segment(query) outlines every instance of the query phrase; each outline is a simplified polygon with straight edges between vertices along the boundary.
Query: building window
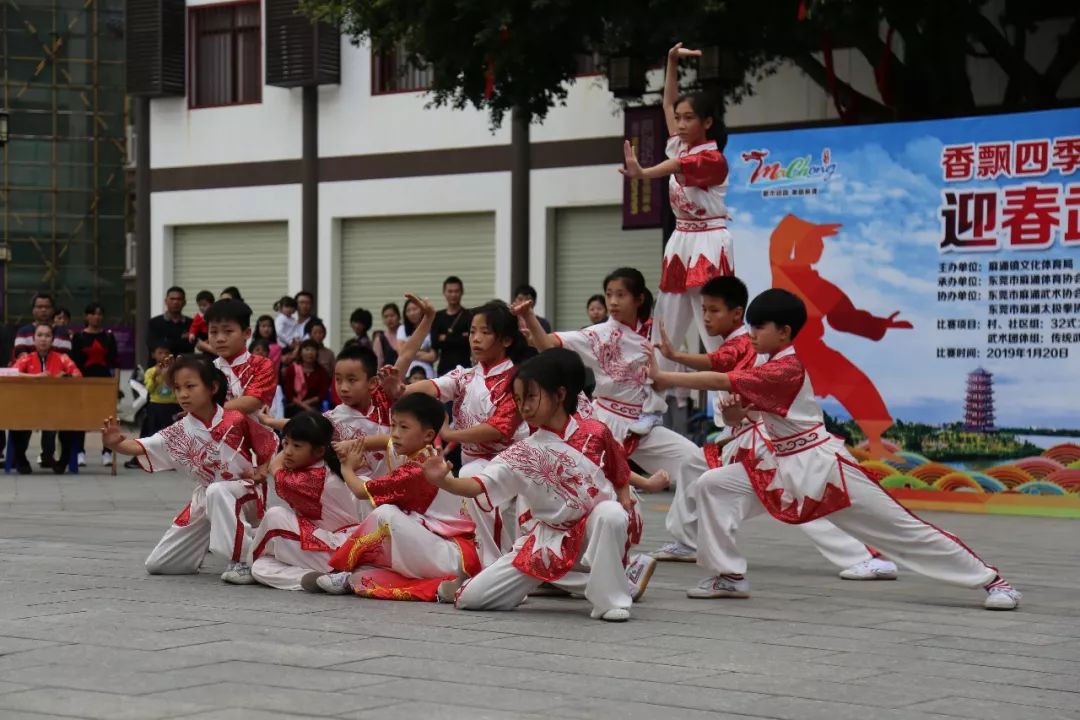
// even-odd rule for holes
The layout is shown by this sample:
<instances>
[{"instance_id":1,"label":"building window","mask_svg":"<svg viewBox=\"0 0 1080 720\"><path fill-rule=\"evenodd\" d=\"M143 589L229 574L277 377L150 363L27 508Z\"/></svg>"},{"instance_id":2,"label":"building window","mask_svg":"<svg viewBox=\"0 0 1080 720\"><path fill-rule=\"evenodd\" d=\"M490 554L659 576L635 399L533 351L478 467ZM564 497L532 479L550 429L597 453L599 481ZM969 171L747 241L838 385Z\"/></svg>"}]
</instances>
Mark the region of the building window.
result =
<instances>
[{"instance_id":1,"label":"building window","mask_svg":"<svg viewBox=\"0 0 1080 720\"><path fill-rule=\"evenodd\" d=\"M576 61L577 65L576 76L588 76L602 74L599 53L585 53L576 55Z\"/></svg>"},{"instance_id":2,"label":"building window","mask_svg":"<svg viewBox=\"0 0 1080 720\"><path fill-rule=\"evenodd\" d=\"M259 2L246 2L237 4L190 7L191 40L190 57L191 67L190 106L197 108L261 102L262 85L261 30L261 6Z\"/></svg>"},{"instance_id":3,"label":"building window","mask_svg":"<svg viewBox=\"0 0 1080 720\"><path fill-rule=\"evenodd\" d=\"M372 52L372 94L381 94L424 91L432 86L433 72L430 65L419 66L409 61L407 53L399 46L390 51Z\"/></svg>"}]
</instances>

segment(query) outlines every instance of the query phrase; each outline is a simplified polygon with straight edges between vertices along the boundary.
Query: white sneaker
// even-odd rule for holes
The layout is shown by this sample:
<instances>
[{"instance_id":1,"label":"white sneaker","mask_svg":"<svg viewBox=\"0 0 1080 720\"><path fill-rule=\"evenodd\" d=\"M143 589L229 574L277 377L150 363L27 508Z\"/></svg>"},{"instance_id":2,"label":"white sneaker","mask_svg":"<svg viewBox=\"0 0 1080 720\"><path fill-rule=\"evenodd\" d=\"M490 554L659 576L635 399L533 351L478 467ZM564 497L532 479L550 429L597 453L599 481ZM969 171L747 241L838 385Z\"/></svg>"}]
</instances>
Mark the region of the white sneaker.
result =
<instances>
[{"instance_id":1,"label":"white sneaker","mask_svg":"<svg viewBox=\"0 0 1080 720\"><path fill-rule=\"evenodd\" d=\"M898 568L893 562L880 558L872 558L856 564L840 572L839 576L846 580L868 581L879 580L896 580L898 576Z\"/></svg>"},{"instance_id":2,"label":"white sneaker","mask_svg":"<svg viewBox=\"0 0 1080 720\"><path fill-rule=\"evenodd\" d=\"M77 463L79 467L86 467L86 457L85 452L79 452L77 456Z\"/></svg>"},{"instance_id":3,"label":"white sneaker","mask_svg":"<svg viewBox=\"0 0 1080 720\"><path fill-rule=\"evenodd\" d=\"M652 557L659 561L686 562L691 563L696 562L696 549L675 541L665 545L658 550L652 553Z\"/></svg>"},{"instance_id":4,"label":"white sneaker","mask_svg":"<svg viewBox=\"0 0 1080 720\"><path fill-rule=\"evenodd\" d=\"M662 424L663 420L663 415L656 413L647 413L642 415L629 426L629 432L638 435L646 435L655 427Z\"/></svg>"},{"instance_id":5,"label":"white sneaker","mask_svg":"<svg viewBox=\"0 0 1080 720\"><path fill-rule=\"evenodd\" d=\"M987 597L984 602L984 609L1002 611L1013 610L1017 608L1022 597L1020 592L1011 587L995 587L989 591Z\"/></svg>"},{"instance_id":6,"label":"white sneaker","mask_svg":"<svg viewBox=\"0 0 1080 720\"><path fill-rule=\"evenodd\" d=\"M646 589L657 564L657 559L641 553L632 556L626 568L626 575L630 583L632 600L636 602L642 597Z\"/></svg>"},{"instance_id":7,"label":"white sneaker","mask_svg":"<svg viewBox=\"0 0 1080 720\"><path fill-rule=\"evenodd\" d=\"M251 573L250 566L246 563L238 562L229 564L221 576L222 581L236 585L249 585L257 582Z\"/></svg>"},{"instance_id":8,"label":"white sneaker","mask_svg":"<svg viewBox=\"0 0 1080 720\"><path fill-rule=\"evenodd\" d=\"M353 589L351 585L351 573L347 572L337 572L335 573L318 574L314 581L317 590L333 595L344 595L352 593Z\"/></svg>"},{"instance_id":9,"label":"white sneaker","mask_svg":"<svg viewBox=\"0 0 1080 720\"><path fill-rule=\"evenodd\" d=\"M112 465L113 461L113 454L109 451L103 451L101 456L102 466L107 467Z\"/></svg>"},{"instance_id":10,"label":"white sneaker","mask_svg":"<svg viewBox=\"0 0 1080 720\"><path fill-rule=\"evenodd\" d=\"M630 617L630 610L623 608L615 608L604 611L595 608L590 612L590 617L594 619L601 619L608 622L626 622Z\"/></svg>"},{"instance_id":11,"label":"white sneaker","mask_svg":"<svg viewBox=\"0 0 1080 720\"><path fill-rule=\"evenodd\" d=\"M750 598L749 583L745 578L737 579L722 575L703 579L696 587L687 590L687 597L699 599L726 598Z\"/></svg>"}]
</instances>

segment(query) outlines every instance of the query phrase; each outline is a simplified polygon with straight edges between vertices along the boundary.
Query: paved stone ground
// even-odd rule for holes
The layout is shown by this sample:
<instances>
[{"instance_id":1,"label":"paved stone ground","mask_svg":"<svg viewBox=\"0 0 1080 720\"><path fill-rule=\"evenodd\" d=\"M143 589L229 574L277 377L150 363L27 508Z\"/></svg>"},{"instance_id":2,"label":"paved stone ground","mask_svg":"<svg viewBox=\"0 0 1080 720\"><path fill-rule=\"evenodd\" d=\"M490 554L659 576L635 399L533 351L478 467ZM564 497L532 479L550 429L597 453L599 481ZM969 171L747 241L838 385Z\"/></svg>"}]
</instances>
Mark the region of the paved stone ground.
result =
<instances>
[{"instance_id":1,"label":"paved stone ground","mask_svg":"<svg viewBox=\"0 0 1080 720\"><path fill-rule=\"evenodd\" d=\"M841 581L798 531L763 518L748 522L743 537L752 565L753 599L695 602L683 593L700 575L694 565L662 564L630 623L615 626L590 619L582 600L537 598L509 613L464 613L445 606L329 597L223 585L212 569L194 577L148 577L141 561L188 496L188 485L171 472L153 477L123 469L117 479L103 475L0 477L0 719L9 720L54 717L199 719L313 717L369 718L688 718L753 717L811 720L942 718L1080 718L1079 523L1074 521L937 514L928 518L956 532L999 566L1027 595L1019 613L991 613L980 609L981 592L942 586L907 573L898 582L856 583ZM668 495L648 497L646 550L664 542L662 515Z\"/></svg>"}]
</instances>

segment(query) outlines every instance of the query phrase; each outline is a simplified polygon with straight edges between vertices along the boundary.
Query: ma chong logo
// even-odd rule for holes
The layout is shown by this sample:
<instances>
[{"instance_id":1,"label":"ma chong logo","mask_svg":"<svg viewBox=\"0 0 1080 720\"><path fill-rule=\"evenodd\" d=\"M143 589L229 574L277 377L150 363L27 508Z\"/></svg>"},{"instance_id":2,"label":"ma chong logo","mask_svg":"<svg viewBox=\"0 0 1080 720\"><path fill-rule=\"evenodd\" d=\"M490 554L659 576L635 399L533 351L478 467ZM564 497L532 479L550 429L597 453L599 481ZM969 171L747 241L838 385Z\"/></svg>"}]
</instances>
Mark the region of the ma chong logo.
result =
<instances>
[{"instance_id":1,"label":"ma chong logo","mask_svg":"<svg viewBox=\"0 0 1080 720\"><path fill-rule=\"evenodd\" d=\"M837 170L837 164L831 158L830 148L823 148L820 155L820 162L815 163L811 155L797 157L785 164L781 161L767 162L770 152L766 149L753 150L741 152L743 162L754 166L747 185L753 188L768 188L782 186L792 186L827 182Z\"/></svg>"}]
</instances>

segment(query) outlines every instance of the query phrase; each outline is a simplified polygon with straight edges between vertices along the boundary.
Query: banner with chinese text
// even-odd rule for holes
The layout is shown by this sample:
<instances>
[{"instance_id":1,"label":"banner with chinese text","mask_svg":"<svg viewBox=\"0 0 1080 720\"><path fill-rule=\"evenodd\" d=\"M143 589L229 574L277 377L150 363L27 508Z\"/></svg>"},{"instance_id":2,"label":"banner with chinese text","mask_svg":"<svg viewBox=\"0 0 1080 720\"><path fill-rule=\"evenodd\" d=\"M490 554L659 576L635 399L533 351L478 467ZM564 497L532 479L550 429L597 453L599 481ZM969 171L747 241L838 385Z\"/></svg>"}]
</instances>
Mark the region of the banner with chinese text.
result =
<instances>
[{"instance_id":1,"label":"banner with chinese text","mask_svg":"<svg viewBox=\"0 0 1080 720\"><path fill-rule=\"evenodd\" d=\"M1080 517L1080 232L1080 110L1066 110L912 123L733 134L725 151L732 173L729 192L737 272L755 292L769 286L788 288L807 301L809 322L795 343L835 433L846 436L860 461L894 494L911 507Z\"/></svg>"}]
</instances>

